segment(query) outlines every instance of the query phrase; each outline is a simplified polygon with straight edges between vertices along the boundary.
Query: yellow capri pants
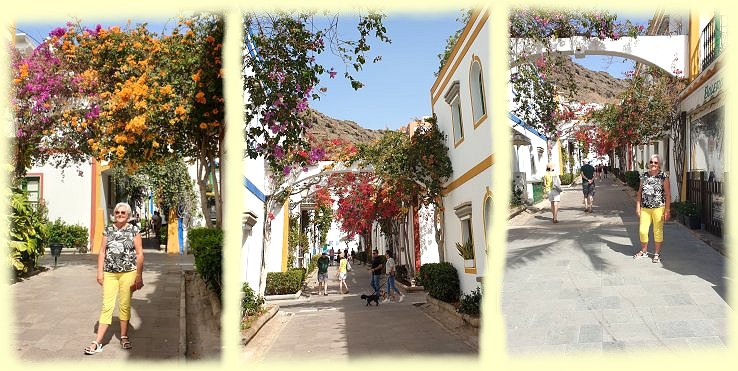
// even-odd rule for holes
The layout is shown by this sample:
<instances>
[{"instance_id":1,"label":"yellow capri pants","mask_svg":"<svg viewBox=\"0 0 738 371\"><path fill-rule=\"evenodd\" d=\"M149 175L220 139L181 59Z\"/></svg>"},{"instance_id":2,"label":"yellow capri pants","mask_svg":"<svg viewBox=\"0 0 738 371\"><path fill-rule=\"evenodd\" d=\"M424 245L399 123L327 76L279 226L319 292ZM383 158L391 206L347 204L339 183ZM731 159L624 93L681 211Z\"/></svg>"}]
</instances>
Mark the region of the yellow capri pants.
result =
<instances>
[{"instance_id":1,"label":"yellow capri pants","mask_svg":"<svg viewBox=\"0 0 738 371\"><path fill-rule=\"evenodd\" d=\"M104 272L103 285L103 293L102 308L99 320L99 324L111 324L116 298L118 299L119 317L120 320L130 320L131 286L134 284L137 272L135 271L119 273Z\"/></svg>"},{"instance_id":2,"label":"yellow capri pants","mask_svg":"<svg viewBox=\"0 0 738 371\"><path fill-rule=\"evenodd\" d=\"M663 225L664 221L663 218L665 207L661 207L659 208L641 208L640 217L639 234L641 243L648 243L649 239L649 228L652 222L654 226L653 231L655 242L663 243Z\"/></svg>"}]
</instances>

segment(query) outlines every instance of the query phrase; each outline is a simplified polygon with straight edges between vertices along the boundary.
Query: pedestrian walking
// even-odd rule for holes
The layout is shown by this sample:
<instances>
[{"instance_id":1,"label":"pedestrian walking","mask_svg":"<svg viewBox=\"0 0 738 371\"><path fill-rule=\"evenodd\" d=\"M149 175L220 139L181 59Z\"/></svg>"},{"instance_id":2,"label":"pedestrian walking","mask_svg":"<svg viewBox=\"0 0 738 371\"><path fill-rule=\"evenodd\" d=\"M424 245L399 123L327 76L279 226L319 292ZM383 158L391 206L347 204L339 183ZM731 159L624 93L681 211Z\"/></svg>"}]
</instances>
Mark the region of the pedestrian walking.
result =
<instances>
[{"instance_id":1,"label":"pedestrian walking","mask_svg":"<svg viewBox=\"0 0 738 371\"><path fill-rule=\"evenodd\" d=\"M670 218L670 205L671 199L668 175L661 170L661 157L655 154L650 156L649 161L649 169L641 175L639 188L636 195L636 214L640 218L639 233L641 245L641 251L634 255L634 258L647 258L648 254L649 230L652 223L655 249L652 260L653 264L661 261L660 257L663 241L663 223Z\"/></svg>"},{"instance_id":2,"label":"pedestrian walking","mask_svg":"<svg viewBox=\"0 0 738 371\"><path fill-rule=\"evenodd\" d=\"M162 224L162 219L160 215L159 211L154 211L154 214L151 219L151 227L155 237L157 241L160 241L160 231Z\"/></svg>"},{"instance_id":3,"label":"pedestrian walking","mask_svg":"<svg viewBox=\"0 0 738 371\"><path fill-rule=\"evenodd\" d=\"M344 256L343 252L339 252L338 259L339 257L338 269L338 273L337 273L339 281L339 291L343 294L348 293L349 289L346 282L347 274L350 269L350 264L349 266L348 259ZM345 286L345 292L342 290Z\"/></svg>"},{"instance_id":4,"label":"pedestrian walking","mask_svg":"<svg viewBox=\"0 0 738 371\"><path fill-rule=\"evenodd\" d=\"M374 290L374 294L378 294L380 291L380 286L379 282L382 271L383 266L382 261L378 254L378 250L374 249L372 252L372 261L370 269L372 273L371 281L370 285Z\"/></svg>"},{"instance_id":5,"label":"pedestrian walking","mask_svg":"<svg viewBox=\"0 0 738 371\"><path fill-rule=\"evenodd\" d=\"M606 164L606 165L603 166L603 171L604 179L607 179L608 177L609 167L610 166Z\"/></svg>"},{"instance_id":6,"label":"pedestrian walking","mask_svg":"<svg viewBox=\"0 0 738 371\"><path fill-rule=\"evenodd\" d=\"M320 294L321 288L321 284L323 289L323 295L326 296L327 294L327 286L328 268L330 264L330 260L326 252L322 251L320 259L319 257L317 261L318 273L318 294Z\"/></svg>"},{"instance_id":7,"label":"pedestrian walking","mask_svg":"<svg viewBox=\"0 0 738 371\"><path fill-rule=\"evenodd\" d=\"M551 162L547 164L546 173L543 177L544 189L544 193L548 193L548 198L551 203L552 221L554 223L558 223L558 212L560 199L560 195L562 191L561 182L558 174L554 170L554 164Z\"/></svg>"},{"instance_id":8,"label":"pedestrian walking","mask_svg":"<svg viewBox=\"0 0 738 371\"><path fill-rule=\"evenodd\" d=\"M333 264L335 252L332 246L329 251L330 265L332 266Z\"/></svg>"},{"instance_id":9,"label":"pedestrian walking","mask_svg":"<svg viewBox=\"0 0 738 371\"><path fill-rule=\"evenodd\" d=\"M581 171L582 185L585 208L585 212L592 213L593 199L595 192L595 168L590 164L588 159L584 159L585 164L581 167Z\"/></svg>"},{"instance_id":10,"label":"pedestrian walking","mask_svg":"<svg viewBox=\"0 0 738 371\"><path fill-rule=\"evenodd\" d=\"M131 310L130 305L132 292L144 287L142 276L143 264L144 259L140 232L140 228L128 223L131 212L130 206L126 203L118 203L114 209L114 223L105 228L98 258L97 281L103 288L102 307L99 318L96 339L88 346L84 348L84 353L90 355L101 352L103 347L102 341L108 328L112 322L112 315L117 298L118 304L120 327L120 343L123 349L131 349L132 345L128 336L128 326Z\"/></svg>"},{"instance_id":11,"label":"pedestrian walking","mask_svg":"<svg viewBox=\"0 0 738 371\"><path fill-rule=\"evenodd\" d=\"M395 301L395 292L400 296L398 302L402 302L404 300L405 296L399 291L395 285L396 268L396 264L392 254L392 250L387 250L385 254L386 254L386 261L385 266L387 277L387 292L388 296L382 301L384 302Z\"/></svg>"}]
</instances>

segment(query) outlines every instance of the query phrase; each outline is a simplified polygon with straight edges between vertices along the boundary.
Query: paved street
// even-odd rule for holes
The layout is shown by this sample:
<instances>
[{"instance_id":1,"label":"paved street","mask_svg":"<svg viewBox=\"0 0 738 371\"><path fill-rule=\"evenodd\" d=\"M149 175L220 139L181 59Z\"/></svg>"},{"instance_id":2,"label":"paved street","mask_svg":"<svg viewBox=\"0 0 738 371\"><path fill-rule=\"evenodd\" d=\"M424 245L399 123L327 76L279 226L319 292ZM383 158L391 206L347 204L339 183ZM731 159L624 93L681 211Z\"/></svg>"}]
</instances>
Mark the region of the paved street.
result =
<instances>
[{"instance_id":1,"label":"paved street","mask_svg":"<svg viewBox=\"0 0 738 371\"><path fill-rule=\"evenodd\" d=\"M367 307L360 297L362 293L369 293L369 273L365 266L356 263L348 279L350 294L341 295L338 291L338 283L335 279L335 266L329 267L329 296L313 295L308 298L276 302L281 310L264 326L244 349L244 359L249 360L276 360L296 357L300 359L334 359L343 360L381 356L444 355L465 355L477 357L476 345L461 333L453 334L426 314L425 293L408 293L403 303L382 303L377 307Z\"/></svg>"},{"instance_id":2,"label":"paved street","mask_svg":"<svg viewBox=\"0 0 738 371\"><path fill-rule=\"evenodd\" d=\"M132 314L129 333L134 348L126 352L119 344L118 309L114 311L112 324L103 342L104 347L102 352L91 356L83 354L83 348L94 340L101 303L102 289L95 280L97 255L63 253L59 259L57 269L53 268L54 260L49 253L42 257L40 264L51 269L11 285L11 293L14 299L15 325L13 329L14 349L20 359L45 361L90 359L127 360L179 359L179 329L181 266L191 267L193 263L192 256L169 255L145 249L144 288L132 295Z\"/></svg>"},{"instance_id":3,"label":"paved street","mask_svg":"<svg viewBox=\"0 0 738 371\"><path fill-rule=\"evenodd\" d=\"M623 185L612 178L598 183L593 214L583 213L581 185L564 190L558 224L552 224L548 206L540 213L523 213L509 221L508 248L503 288L502 310L506 321L508 348L511 354L594 352L668 350L677 352L725 346L728 340L726 318L732 309L726 304L726 258L698 239L691 231L676 222L665 223L664 231L665 239L661 263L652 263L650 259L633 260L632 256L639 250L638 221L635 215L633 198ZM652 234L649 251L653 252Z\"/></svg>"}]
</instances>

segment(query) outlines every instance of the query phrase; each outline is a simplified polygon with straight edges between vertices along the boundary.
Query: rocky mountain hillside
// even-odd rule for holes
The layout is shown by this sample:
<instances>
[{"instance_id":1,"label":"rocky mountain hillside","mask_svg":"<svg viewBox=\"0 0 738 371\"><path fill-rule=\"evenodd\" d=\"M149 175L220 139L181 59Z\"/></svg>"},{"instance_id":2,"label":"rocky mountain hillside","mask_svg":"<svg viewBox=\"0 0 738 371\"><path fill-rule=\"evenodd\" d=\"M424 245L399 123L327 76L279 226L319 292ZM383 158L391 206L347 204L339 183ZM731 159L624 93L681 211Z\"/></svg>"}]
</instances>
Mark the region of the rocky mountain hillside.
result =
<instances>
[{"instance_id":1,"label":"rocky mountain hillside","mask_svg":"<svg viewBox=\"0 0 738 371\"><path fill-rule=\"evenodd\" d=\"M576 93L574 99L579 101L604 104L608 103L612 104L620 102L617 97L627 86L627 80L614 78L606 72L596 71L591 71L567 58L564 62L562 68L556 68L551 80L559 85L564 85L568 76L573 75L578 88Z\"/></svg>"},{"instance_id":2,"label":"rocky mountain hillside","mask_svg":"<svg viewBox=\"0 0 738 371\"><path fill-rule=\"evenodd\" d=\"M310 109L309 114L309 119L312 123L312 127L307 131L315 138L318 143L322 143L326 139L342 139L358 145L362 143L368 144L382 136L383 130L373 130L364 128L355 122L348 120L340 120L332 118L320 112Z\"/></svg>"}]
</instances>

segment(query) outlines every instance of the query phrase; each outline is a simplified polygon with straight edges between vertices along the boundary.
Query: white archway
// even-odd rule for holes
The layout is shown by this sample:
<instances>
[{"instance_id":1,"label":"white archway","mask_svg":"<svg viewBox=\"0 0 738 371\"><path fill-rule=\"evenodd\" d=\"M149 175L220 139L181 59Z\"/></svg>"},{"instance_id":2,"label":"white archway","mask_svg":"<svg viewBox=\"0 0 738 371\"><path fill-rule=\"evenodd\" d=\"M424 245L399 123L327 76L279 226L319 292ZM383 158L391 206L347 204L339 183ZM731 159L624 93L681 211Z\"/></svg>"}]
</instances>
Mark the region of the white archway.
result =
<instances>
[{"instance_id":1,"label":"white archway","mask_svg":"<svg viewBox=\"0 0 738 371\"><path fill-rule=\"evenodd\" d=\"M587 55L601 55L618 57L630 59L649 65L657 67L672 75L676 75L675 70L681 71L681 75L686 71L688 64L687 50L688 46L688 39L686 35L677 35L673 36L641 36L636 38L624 37L617 40L580 37L553 39L549 42L548 49L540 43L528 38L511 38L512 55L529 55L531 59L547 52L555 52L562 55L573 55L577 58L582 58ZM519 59L510 61L511 69L520 63Z\"/></svg>"}]
</instances>

